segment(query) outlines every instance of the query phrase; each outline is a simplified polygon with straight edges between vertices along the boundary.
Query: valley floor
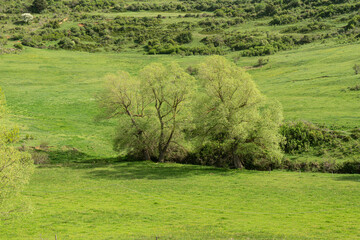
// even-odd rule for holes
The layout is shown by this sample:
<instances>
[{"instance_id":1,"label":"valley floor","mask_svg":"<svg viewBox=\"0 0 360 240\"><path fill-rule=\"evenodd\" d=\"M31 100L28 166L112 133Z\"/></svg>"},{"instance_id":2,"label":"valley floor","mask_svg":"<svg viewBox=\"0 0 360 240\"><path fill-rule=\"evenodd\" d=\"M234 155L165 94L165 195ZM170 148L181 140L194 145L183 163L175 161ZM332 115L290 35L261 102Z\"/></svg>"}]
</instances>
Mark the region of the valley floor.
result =
<instances>
[{"instance_id":1,"label":"valley floor","mask_svg":"<svg viewBox=\"0 0 360 240\"><path fill-rule=\"evenodd\" d=\"M159 164L148 162L114 162L106 164L74 164L57 167L53 166L37 168L30 184L23 193L31 204L32 214L6 221L0 228L0 239L55 239L55 235L60 239L360 239L360 204L360 175L343 175L316 173L286 172L281 171L265 172L217 169L208 167L174 164Z\"/></svg>"}]
</instances>

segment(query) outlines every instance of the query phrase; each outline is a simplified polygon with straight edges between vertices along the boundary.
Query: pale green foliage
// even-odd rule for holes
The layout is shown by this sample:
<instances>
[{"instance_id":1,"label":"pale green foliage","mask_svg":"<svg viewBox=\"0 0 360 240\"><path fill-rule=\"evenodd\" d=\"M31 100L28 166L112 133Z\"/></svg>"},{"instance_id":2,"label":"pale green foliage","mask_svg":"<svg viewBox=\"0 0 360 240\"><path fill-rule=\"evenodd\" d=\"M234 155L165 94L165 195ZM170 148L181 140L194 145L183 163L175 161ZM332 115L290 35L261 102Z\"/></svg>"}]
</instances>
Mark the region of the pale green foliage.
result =
<instances>
[{"instance_id":1,"label":"pale green foliage","mask_svg":"<svg viewBox=\"0 0 360 240\"><path fill-rule=\"evenodd\" d=\"M0 196L0 220L6 217L9 213L14 212L19 208L21 199L19 196L19 194L24 185L28 182L30 176L33 170L33 165L32 160L30 155L26 153L20 152L14 147L7 144L15 139L17 139L16 130L10 130L10 133L3 124L0 124ZM5 99L0 88L0 118L3 118L6 112L5 107ZM8 139L10 135L11 139Z\"/></svg>"},{"instance_id":2,"label":"pale green foliage","mask_svg":"<svg viewBox=\"0 0 360 240\"><path fill-rule=\"evenodd\" d=\"M177 65L173 63L168 67L154 63L144 68L140 73L137 79L133 78L127 73L121 72L117 75L108 76L108 83L107 90L99 97L100 107L104 110L103 117L111 118L117 116L119 117L120 121L115 141L115 148L119 151L131 152L139 157L140 153L146 159L154 157L163 162L166 156L170 152L171 154L180 153L182 148L183 130L190 121L189 106L190 95L193 83L193 78Z\"/></svg>"},{"instance_id":3,"label":"pale green foliage","mask_svg":"<svg viewBox=\"0 0 360 240\"><path fill-rule=\"evenodd\" d=\"M117 117L119 120L119 125L115 139L115 150L129 152L136 155L143 154L148 158L149 158L151 154L150 150L154 148L151 144L152 142L148 132L148 130L155 121L153 117L144 113L151 101L147 98L149 97L141 94L140 84L137 78L132 78L127 72L120 72L116 75L108 75L106 90L97 98L101 109L103 111L99 118L110 118Z\"/></svg>"},{"instance_id":4,"label":"pale green foliage","mask_svg":"<svg viewBox=\"0 0 360 240\"><path fill-rule=\"evenodd\" d=\"M189 97L193 84L193 78L175 63L172 63L167 69L161 64L152 64L144 68L140 73L140 77L144 96L150 96L151 101L155 108L151 108L158 122L155 136L159 136L157 145L158 149L157 150L160 161L163 161L169 147L173 147L171 153L174 153L178 147L174 147L174 143L178 146L182 144L180 142L183 138L183 130L187 124L191 123L191 116L190 112L185 110L190 109L188 104L190 97Z\"/></svg>"},{"instance_id":5,"label":"pale green foliage","mask_svg":"<svg viewBox=\"0 0 360 240\"><path fill-rule=\"evenodd\" d=\"M109 75L107 89L99 98L100 106L103 110L102 117L109 118L117 117L120 121L115 140L115 149L121 152L133 154L137 157L148 159L155 158L162 162L167 157L175 160L180 157L185 157L186 152L182 146L184 146L185 132L195 139L198 146L199 158L220 159L222 166L247 167L262 166L279 161L282 156L279 145L281 138L279 131L279 126L282 120L282 113L280 105L276 103L271 104L260 93L247 73L222 57L215 56L208 58L204 64L200 65L198 77L201 86L196 98L191 97L195 85L192 77L176 64L171 64L167 67L161 64L154 63L144 68L136 79L131 77L128 73L122 72L116 75ZM193 112L197 116L192 119Z\"/></svg>"},{"instance_id":6,"label":"pale green foliage","mask_svg":"<svg viewBox=\"0 0 360 240\"><path fill-rule=\"evenodd\" d=\"M21 15L23 22L28 23L30 23L33 19L34 18L33 15L32 15L29 13L25 13Z\"/></svg>"},{"instance_id":7,"label":"pale green foliage","mask_svg":"<svg viewBox=\"0 0 360 240\"><path fill-rule=\"evenodd\" d=\"M224 58L219 56L213 56L208 58L204 64L200 65L199 70L199 78L204 89L200 94L198 102L195 110L198 114L197 133L200 138L201 148L216 149L221 152L223 164L231 166L240 167L244 166L251 167L255 164L261 164L268 162L279 161L282 155L280 150L279 143L281 139L279 132L279 126L282 120L282 113L280 105L276 103L272 104L267 103L265 97L260 94L249 74Z\"/></svg>"}]
</instances>

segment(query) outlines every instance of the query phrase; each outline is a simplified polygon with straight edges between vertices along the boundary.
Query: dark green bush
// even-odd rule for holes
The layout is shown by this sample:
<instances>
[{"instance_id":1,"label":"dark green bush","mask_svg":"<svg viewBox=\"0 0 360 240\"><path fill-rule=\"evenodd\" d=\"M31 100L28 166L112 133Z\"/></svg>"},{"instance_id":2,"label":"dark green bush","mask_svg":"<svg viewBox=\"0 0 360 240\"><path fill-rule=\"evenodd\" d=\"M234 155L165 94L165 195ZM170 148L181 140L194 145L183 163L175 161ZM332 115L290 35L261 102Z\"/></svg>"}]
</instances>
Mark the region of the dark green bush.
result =
<instances>
[{"instance_id":1,"label":"dark green bush","mask_svg":"<svg viewBox=\"0 0 360 240\"><path fill-rule=\"evenodd\" d=\"M190 32L183 32L178 35L177 36L175 39L178 43L183 44L190 43L193 39L192 33Z\"/></svg>"},{"instance_id":2,"label":"dark green bush","mask_svg":"<svg viewBox=\"0 0 360 240\"><path fill-rule=\"evenodd\" d=\"M327 144L335 147L339 147L342 139L347 139L346 136L342 135L339 133L329 130L325 128L321 128L309 122L290 122L282 125L280 129L281 133L286 139L281 146L284 152L288 153L305 152L310 150L310 148Z\"/></svg>"},{"instance_id":3,"label":"dark green bush","mask_svg":"<svg viewBox=\"0 0 360 240\"><path fill-rule=\"evenodd\" d=\"M51 20L53 21L49 21L49 23L45 25L45 27L52 28L52 29L56 29L60 28L60 24L58 20Z\"/></svg>"},{"instance_id":4,"label":"dark green bush","mask_svg":"<svg viewBox=\"0 0 360 240\"><path fill-rule=\"evenodd\" d=\"M289 15L282 15L278 16L275 16L269 23L269 25L284 25L293 23L297 22L297 18L295 16Z\"/></svg>"},{"instance_id":5,"label":"dark green bush","mask_svg":"<svg viewBox=\"0 0 360 240\"><path fill-rule=\"evenodd\" d=\"M360 174L360 161L347 161L340 165L337 170L337 173L343 173L356 174Z\"/></svg>"},{"instance_id":6,"label":"dark green bush","mask_svg":"<svg viewBox=\"0 0 360 240\"><path fill-rule=\"evenodd\" d=\"M68 38L64 38L62 39L58 42L58 46L63 49L72 49L74 48L76 44L75 41L71 40L73 39Z\"/></svg>"},{"instance_id":7,"label":"dark green bush","mask_svg":"<svg viewBox=\"0 0 360 240\"><path fill-rule=\"evenodd\" d=\"M16 49L23 50L24 47L23 46L21 43L15 43L14 46Z\"/></svg>"},{"instance_id":8,"label":"dark green bush","mask_svg":"<svg viewBox=\"0 0 360 240\"><path fill-rule=\"evenodd\" d=\"M34 0L31 5L30 10L34 13L40 13L47 8L48 4L46 0Z\"/></svg>"}]
</instances>

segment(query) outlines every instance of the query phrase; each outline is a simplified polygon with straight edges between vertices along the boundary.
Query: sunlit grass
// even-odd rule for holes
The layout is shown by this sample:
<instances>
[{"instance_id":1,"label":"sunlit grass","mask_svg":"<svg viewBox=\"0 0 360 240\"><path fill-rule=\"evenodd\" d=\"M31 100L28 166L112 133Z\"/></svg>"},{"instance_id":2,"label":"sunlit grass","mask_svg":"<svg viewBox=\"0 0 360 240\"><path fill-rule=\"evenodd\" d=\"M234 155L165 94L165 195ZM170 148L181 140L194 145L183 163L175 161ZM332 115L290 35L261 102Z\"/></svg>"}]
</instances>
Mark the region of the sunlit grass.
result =
<instances>
[{"instance_id":1,"label":"sunlit grass","mask_svg":"<svg viewBox=\"0 0 360 240\"><path fill-rule=\"evenodd\" d=\"M93 165L83 164L71 165L60 168L38 168L24 194L31 200L34 212L21 219L14 219L5 223L5 227L0 227L0 239L53 239L56 234L58 239L157 239L248 239L356 239L360 237L359 219L360 215L360 206L357 200L360 196L360 179L358 175L339 175L315 173L238 171L177 164L158 164L147 162L136 162L132 163L115 163L108 165L97 164Z\"/></svg>"}]
</instances>

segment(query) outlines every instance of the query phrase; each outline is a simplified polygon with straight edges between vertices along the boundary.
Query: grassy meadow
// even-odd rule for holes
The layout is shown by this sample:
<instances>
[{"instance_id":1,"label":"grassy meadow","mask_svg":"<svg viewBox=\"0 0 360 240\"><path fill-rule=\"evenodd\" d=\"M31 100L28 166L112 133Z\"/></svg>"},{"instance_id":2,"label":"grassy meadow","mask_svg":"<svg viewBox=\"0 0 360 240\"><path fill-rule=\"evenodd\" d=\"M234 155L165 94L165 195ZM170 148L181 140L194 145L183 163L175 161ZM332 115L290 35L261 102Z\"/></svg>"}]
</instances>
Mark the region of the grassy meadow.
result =
<instances>
[{"instance_id":1,"label":"grassy meadow","mask_svg":"<svg viewBox=\"0 0 360 240\"><path fill-rule=\"evenodd\" d=\"M205 56L182 57L178 56L156 56L144 55L131 51L119 54L111 53L89 53L62 51L40 50L27 48L19 55L0 55L1 62L0 67L1 76L0 84L4 89L14 122L19 124L24 138L27 133L35 138L27 144L38 145L45 142L52 146L60 147L67 145L77 148L82 152L94 157L110 157L115 155L111 148L111 139L116 122L112 121L104 122L94 122L98 110L95 99L96 94L103 90L106 75L122 70L135 75L137 71L152 62L160 62L164 63L175 61L185 68L200 63ZM258 57L241 57L237 64L242 67L248 68L259 88L267 97L279 100L283 106L285 120L306 120L344 130L356 127L360 121L359 102L359 93L348 91L348 87L354 86L360 82L359 77L353 73L352 67L360 55L360 44L349 44L343 45L330 43L328 44L314 44L298 49L279 53L275 55L269 56L269 64L261 68L252 68L257 63ZM232 60L234 54L226 57Z\"/></svg>"},{"instance_id":2,"label":"grassy meadow","mask_svg":"<svg viewBox=\"0 0 360 240\"><path fill-rule=\"evenodd\" d=\"M277 170L271 171L256 171L144 161L130 161L113 150L113 141L118 120L94 121L99 112L96 97L105 87L106 75L125 70L134 76L145 66L154 62L164 63L177 62L185 69L195 66L219 49L225 57L249 72L258 88L267 98L281 102L285 122L296 121L309 121L328 130L335 130L351 140L337 139L340 147L325 145L306 151L285 154L285 159L295 162L345 162L359 159L360 138L350 138L351 130L360 127L360 91L349 89L360 86L360 75L354 73L353 66L360 63L360 19L349 32L344 30L347 23L359 14L354 10L343 10L341 6L356 8L356 1L340 2L328 8L339 10L326 17L327 1L320 0L317 6L302 0L299 6L293 0L276 9L286 16L296 16L291 23L270 25L277 15L266 15L267 6L272 2L255 1L254 5L240 0L235 7L231 1L223 0L200 4L205 1L115 1L113 5L94 6L92 1L54 1L61 9L48 9L40 14L34 13L34 21L29 24L22 23L18 12L28 8L33 0L9 2L0 7L0 85L6 96L9 118L0 120L20 128L20 140L15 147L25 146L32 151L46 152L50 161L37 166L29 184L21 194L31 210L0 222L0 240L32 239L36 240L99 239L322 239L360 239L360 175L311 172ZM243 38L250 42L248 47L237 51L228 43L233 37L239 41ZM191 32L191 42L180 42L174 34ZM277 43L280 47L269 55L260 53L261 47L274 47ZM308 32L285 32L290 27L308 27ZM309 25L319 22L328 28L310 29ZM202 41L207 38L218 40L219 47ZM15 50L9 54L1 54L2 47ZM224 16L217 16L214 9L224 9ZM187 11L177 9L176 4L186 4ZM249 57L245 53L255 49L257 56ZM259 67L259 59L268 59L268 63ZM306 34L309 42L299 43ZM149 7L148 11L140 9L142 4ZM287 36L291 45L280 39ZM129 11L131 4L139 9ZM178 51L160 54L169 49ZM325 14L320 19L316 14ZM205 52L195 52L202 48Z\"/></svg>"},{"instance_id":3,"label":"grassy meadow","mask_svg":"<svg viewBox=\"0 0 360 240\"><path fill-rule=\"evenodd\" d=\"M358 175L344 175L316 173L283 172L279 171L265 172L234 170L224 170L216 168L175 164L159 164L148 162L131 162L106 164L77 164L64 167L46 167L37 169L30 183L23 193L31 202L32 214L5 222L0 231L0 239L55 239L55 235L60 239L360 239L359 221L360 213L358 202L360 195L360 179Z\"/></svg>"}]
</instances>

